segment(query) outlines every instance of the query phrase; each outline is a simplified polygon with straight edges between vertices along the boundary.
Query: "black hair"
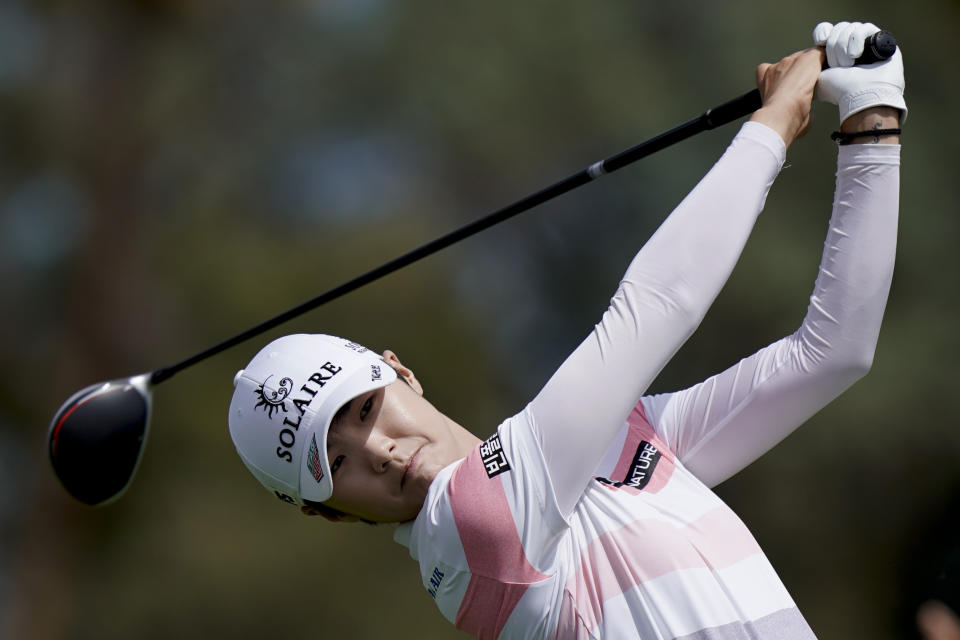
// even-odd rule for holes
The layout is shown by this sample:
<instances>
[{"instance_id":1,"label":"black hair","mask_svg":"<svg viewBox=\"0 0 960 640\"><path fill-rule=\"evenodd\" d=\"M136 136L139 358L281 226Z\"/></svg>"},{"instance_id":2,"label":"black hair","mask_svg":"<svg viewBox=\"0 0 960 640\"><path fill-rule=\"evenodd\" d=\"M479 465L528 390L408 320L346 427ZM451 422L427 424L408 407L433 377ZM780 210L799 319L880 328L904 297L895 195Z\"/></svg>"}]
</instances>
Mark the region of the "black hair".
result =
<instances>
[{"instance_id":1,"label":"black hair","mask_svg":"<svg viewBox=\"0 0 960 640\"><path fill-rule=\"evenodd\" d=\"M315 510L328 519L340 521L344 516L358 517L359 521L363 522L367 524L376 526L378 523L347 513L331 507L321 502L319 502L303 499L304 505Z\"/></svg>"}]
</instances>

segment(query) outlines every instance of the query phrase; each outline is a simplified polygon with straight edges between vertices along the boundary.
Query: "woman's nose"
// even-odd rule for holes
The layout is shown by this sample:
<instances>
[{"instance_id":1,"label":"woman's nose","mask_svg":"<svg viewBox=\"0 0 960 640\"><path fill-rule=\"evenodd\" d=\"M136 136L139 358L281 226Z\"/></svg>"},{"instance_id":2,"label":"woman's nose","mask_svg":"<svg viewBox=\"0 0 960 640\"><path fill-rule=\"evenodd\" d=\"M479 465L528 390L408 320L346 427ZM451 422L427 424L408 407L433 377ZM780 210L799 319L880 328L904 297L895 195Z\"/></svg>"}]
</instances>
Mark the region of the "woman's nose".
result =
<instances>
[{"instance_id":1,"label":"woman's nose","mask_svg":"<svg viewBox=\"0 0 960 640\"><path fill-rule=\"evenodd\" d=\"M375 471L379 472L383 472L387 470L389 464L393 459L393 453L396 447L396 443L390 438L380 435L372 434L368 440L367 447L371 464Z\"/></svg>"}]
</instances>

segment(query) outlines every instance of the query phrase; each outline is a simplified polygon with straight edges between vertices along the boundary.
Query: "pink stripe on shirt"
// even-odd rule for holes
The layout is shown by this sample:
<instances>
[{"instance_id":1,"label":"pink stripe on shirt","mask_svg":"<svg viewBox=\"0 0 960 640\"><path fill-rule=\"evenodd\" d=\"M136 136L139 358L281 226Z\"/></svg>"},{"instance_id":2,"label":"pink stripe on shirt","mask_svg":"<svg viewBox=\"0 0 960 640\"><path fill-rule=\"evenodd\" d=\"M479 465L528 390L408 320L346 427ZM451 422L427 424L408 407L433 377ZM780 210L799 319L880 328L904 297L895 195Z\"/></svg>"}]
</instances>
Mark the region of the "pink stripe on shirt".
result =
<instances>
[{"instance_id":1,"label":"pink stripe on shirt","mask_svg":"<svg viewBox=\"0 0 960 640\"><path fill-rule=\"evenodd\" d=\"M649 519L639 520L614 531L603 534L591 542L582 552L578 572L568 580L566 588L573 597L573 607L563 607L556 637L564 637L581 625L594 630L602 619L604 602L630 590L642 583L679 570L704 568L716 571L763 552L745 526L728 507L723 506L710 511L688 526L678 526L664 521Z\"/></svg>"},{"instance_id":2,"label":"pink stripe on shirt","mask_svg":"<svg viewBox=\"0 0 960 640\"><path fill-rule=\"evenodd\" d=\"M449 485L449 493L453 515L471 574L470 582L457 614L455 623L456 627L479 638L497 638L513 610L527 589L528 585L547 578L531 566L525 554L504 489L502 476L488 477L477 446L452 475Z\"/></svg>"}]
</instances>

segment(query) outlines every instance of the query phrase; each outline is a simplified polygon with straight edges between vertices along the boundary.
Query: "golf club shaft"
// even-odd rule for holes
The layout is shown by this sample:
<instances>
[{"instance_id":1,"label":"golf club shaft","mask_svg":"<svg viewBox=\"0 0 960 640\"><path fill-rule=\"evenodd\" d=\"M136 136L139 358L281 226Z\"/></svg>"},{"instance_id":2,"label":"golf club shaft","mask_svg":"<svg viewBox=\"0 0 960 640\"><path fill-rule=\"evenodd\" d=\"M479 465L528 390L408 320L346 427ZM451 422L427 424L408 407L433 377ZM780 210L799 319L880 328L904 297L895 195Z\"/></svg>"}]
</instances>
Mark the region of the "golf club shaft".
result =
<instances>
[{"instance_id":1,"label":"golf club shaft","mask_svg":"<svg viewBox=\"0 0 960 640\"><path fill-rule=\"evenodd\" d=\"M701 115L644 142L594 164L547 187L415 249L338 286L178 363L155 370L151 375L151 384L157 384L168 379L180 371L280 325L292 319L437 252L457 242L588 183L605 174L610 173L699 133L728 123L753 112L762 106L758 89L708 110Z\"/></svg>"}]
</instances>

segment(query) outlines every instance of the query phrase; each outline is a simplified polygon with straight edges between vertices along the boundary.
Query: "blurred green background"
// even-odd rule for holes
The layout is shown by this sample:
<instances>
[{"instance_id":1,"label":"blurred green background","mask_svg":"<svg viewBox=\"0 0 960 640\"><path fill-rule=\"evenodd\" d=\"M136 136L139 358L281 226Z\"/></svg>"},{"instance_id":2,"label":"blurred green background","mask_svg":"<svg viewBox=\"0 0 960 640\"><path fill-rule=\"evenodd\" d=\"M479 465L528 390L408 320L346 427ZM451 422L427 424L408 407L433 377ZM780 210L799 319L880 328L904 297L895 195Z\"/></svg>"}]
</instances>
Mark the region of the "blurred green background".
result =
<instances>
[{"instance_id":1,"label":"blurred green background","mask_svg":"<svg viewBox=\"0 0 960 640\"><path fill-rule=\"evenodd\" d=\"M723 151L737 125L704 134L446 251L188 371L157 389L150 442L135 481L123 499L104 509L85 508L67 496L50 471L44 448L48 420L67 395L88 384L169 365L438 235L752 88L755 65L808 46L811 29L821 19L869 19L895 32L905 52L910 113L904 136L901 232L893 290L872 373L766 456L718 490L753 530L815 631L823 638L911 638L915 605L945 576L941 559L957 536L960 393L956 392L959 190L955 117L960 85L949 47L960 31L957 1L665 2L388 2L384 0L180 1L0 0L0 362L0 638L462 638L438 614L418 581L416 566L385 527L337 526L304 517L261 490L236 457L225 426L232 376L269 338L296 331L340 333L380 350L390 347L415 369L433 403L482 437L523 406L598 318L632 254ZM820 104L811 134L795 145L737 270L701 329L652 387L655 392L684 388L797 327L813 283L832 198L836 110Z\"/></svg>"}]
</instances>

